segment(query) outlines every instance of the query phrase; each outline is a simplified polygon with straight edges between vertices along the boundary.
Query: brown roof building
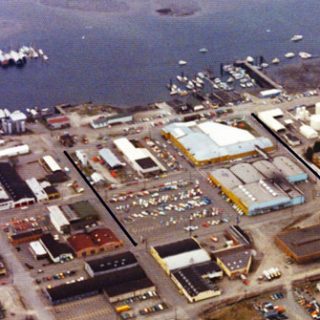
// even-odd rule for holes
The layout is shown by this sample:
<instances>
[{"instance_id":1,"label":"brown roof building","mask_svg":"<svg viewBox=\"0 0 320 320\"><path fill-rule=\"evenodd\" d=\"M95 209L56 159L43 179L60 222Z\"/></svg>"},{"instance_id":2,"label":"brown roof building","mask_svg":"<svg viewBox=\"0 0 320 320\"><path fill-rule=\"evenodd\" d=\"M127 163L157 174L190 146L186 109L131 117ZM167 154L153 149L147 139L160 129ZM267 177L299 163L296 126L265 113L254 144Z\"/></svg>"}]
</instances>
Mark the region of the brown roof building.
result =
<instances>
[{"instance_id":1,"label":"brown roof building","mask_svg":"<svg viewBox=\"0 0 320 320\"><path fill-rule=\"evenodd\" d=\"M106 228L99 228L87 233L79 233L72 236L68 238L68 242L71 246L75 252L78 257L83 257L96 254L100 252L109 251L115 250L123 245L123 241L119 240L111 230Z\"/></svg>"},{"instance_id":2,"label":"brown roof building","mask_svg":"<svg viewBox=\"0 0 320 320\"><path fill-rule=\"evenodd\" d=\"M320 224L304 228L299 228L288 231L283 232L276 236L275 241L279 248L284 251L287 255L293 259L298 263L308 263L320 258Z\"/></svg>"},{"instance_id":3,"label":"brown roof building","mask_svg":"<svg viewBox=\"0 0 320 320\"><path fill-rule=\"evenodd\" d=\"M241 246L243 247L236 247L220 251L215 252L216 261L219 267L226 273L229 278L233 279L241 276L241 274L246 275L249 273L252 262L252 254L251 249Z\"/></svg>"}]
</instances>

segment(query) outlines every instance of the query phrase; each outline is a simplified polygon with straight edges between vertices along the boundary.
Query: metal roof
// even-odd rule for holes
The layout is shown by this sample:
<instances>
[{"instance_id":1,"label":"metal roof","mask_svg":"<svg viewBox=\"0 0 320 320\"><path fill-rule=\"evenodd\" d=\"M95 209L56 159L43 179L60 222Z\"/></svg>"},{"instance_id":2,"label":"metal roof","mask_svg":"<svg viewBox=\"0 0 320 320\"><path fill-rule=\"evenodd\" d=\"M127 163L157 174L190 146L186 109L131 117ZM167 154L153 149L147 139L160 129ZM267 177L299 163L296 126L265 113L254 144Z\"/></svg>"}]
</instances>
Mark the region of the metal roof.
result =
<instances>
[{"instance_id":1,"label":"metal roof","mask_svg":"<svg viewBox=\"0 0 320 320\"><path fill-rule=\"evenodd\" d=\"M123 164L115 155L111 150L107 148L102 148L104 149L99 150L99 154L102 159L112 168L118 167L119 166L123 166Z\"/></svg>"},{"instance_id":2,"label":"metal roof","mask_svg":"<svg viewBox=\"0 0 320 320\"><path fill-rule=\"evenodd\" d=\"M211 259L208 253L203 249L197 249L199 250L195 250L178 254L165 258L164 259L164 260L167 265L168 269L172 271L177 269L182 268L196 264L206 262L211 260Z\"/></svg>"},{"instance_id":3,"label":"metal roof","mask_svg":"<svg viewBox=\"0 0 320 320\"><path fill-rule=\"evenodd\" d=\"M174 137L199 161L203 161L225 156L230 155L235 155L254 151L257 145L258 146L263 149L274 146L273 145L270 139L263 137L256 137L246 130L210 121L208 121L198 124L195 122L177 123L173 123L166 126L162 129L165 133L169 133Z\"/></svg>"},{"instance_id":4,"label":"metal roof","mask_svg":"<svg viewBox=\"0 0 320 320\"><path fill-rule=\"evenodd\" d=\"M239 178L245 183L250 183L255 182L264 177L250 164L248 163L240 163L231 167L230 170Z\"/></svg>"}]
</instances>

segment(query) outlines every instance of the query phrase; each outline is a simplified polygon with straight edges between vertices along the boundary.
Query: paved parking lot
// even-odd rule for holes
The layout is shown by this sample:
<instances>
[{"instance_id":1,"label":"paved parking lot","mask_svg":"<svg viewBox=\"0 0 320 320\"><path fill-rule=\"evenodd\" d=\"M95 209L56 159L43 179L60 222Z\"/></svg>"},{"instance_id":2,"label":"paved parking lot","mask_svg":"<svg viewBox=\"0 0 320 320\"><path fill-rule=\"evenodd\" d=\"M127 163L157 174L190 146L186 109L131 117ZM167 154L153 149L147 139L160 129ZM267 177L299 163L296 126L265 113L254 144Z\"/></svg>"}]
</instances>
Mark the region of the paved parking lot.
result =
<instances>
[{"instance_id":1,"label":"paved parking lot","mask_svg":"<svg viewBox=\"0 0 320 320\"><path fill-rule=\"evenodd\" d=\"M71 302L56 306L53 308L55 316L59 320L107 320L105 319L115 320L117 319L116 315L108 303L103 295L96 295L98 296L91 297L78 301Z\"/></svg>"}]
</instances>

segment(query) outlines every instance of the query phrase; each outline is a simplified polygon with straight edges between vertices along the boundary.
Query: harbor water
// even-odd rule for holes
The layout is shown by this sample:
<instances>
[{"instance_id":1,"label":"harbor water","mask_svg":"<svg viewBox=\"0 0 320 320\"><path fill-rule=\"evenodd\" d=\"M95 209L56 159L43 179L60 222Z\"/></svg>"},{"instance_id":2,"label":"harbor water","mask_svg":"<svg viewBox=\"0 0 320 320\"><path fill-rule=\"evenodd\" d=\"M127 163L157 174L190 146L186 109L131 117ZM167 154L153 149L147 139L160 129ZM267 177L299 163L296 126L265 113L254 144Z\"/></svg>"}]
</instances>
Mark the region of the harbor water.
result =
<instances>
[{"instance_id":1,"label":"harbor water","mask_svg":"<svg viewBox=\"0 0 320 320\"><path fill-rule=\"evenodd\" d=\"M99 12L92 10L67 9L63 7L47 5L56 1L42 0L0 0L0 49L5 50L16 49L24 45L29 45L43 49L49 58L48 62L31 60L22 68L14 68L0 69L0 107L6 107L12 110L36 106L49 106L65 103L79 103L89 101L100 103L108 103L120 106L137 105L168 99L168 91L165 86L169 79L173 78L183 70L187 74L193 74L208 67L218 73L221 62L228 63L240 58L263 55L268 61L275 57L282 58L287 51L306 51L315 54L320 54L320 45L319 24L320 8L318 0L301 1L297 0L193 0L189 2L199 10L195 14L183 17L161 16L155 12L156 5L162 1L136 0L132 2L136 7L117 12ZM304 40L297 43L289 42L293 34L303 34ZM182 67L177 64L180 59L187 61L187 65ZM208 48L208 53L200 53L199 48Z\"/></svg>"}]
</instances>

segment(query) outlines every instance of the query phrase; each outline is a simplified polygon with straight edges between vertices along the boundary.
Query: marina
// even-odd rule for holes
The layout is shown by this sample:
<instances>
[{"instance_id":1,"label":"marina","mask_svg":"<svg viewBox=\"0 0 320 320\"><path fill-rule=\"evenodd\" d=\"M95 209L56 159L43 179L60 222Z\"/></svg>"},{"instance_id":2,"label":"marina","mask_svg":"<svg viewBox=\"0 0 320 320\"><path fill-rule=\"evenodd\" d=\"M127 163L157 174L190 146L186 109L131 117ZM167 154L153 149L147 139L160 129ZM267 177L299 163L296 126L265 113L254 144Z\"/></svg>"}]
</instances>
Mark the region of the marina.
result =
<instances>
[{"instance_id":1,"label":"marina","mask_svg":"<svg viewBox=\"0 0 320 320\"><path fill-rule=\"evenodd\" d=\"M0 50L0 66L4 68L11 66L23 67L27 62L27 60L34 59L43 59L43 61L47 61L48 60L48 56L44 54L43 50L41 49L36 50L36 49L30 46L21 46L17 51L13 50L11 50L7 52L2 50Z\"/></svg>"}]
</instances>

